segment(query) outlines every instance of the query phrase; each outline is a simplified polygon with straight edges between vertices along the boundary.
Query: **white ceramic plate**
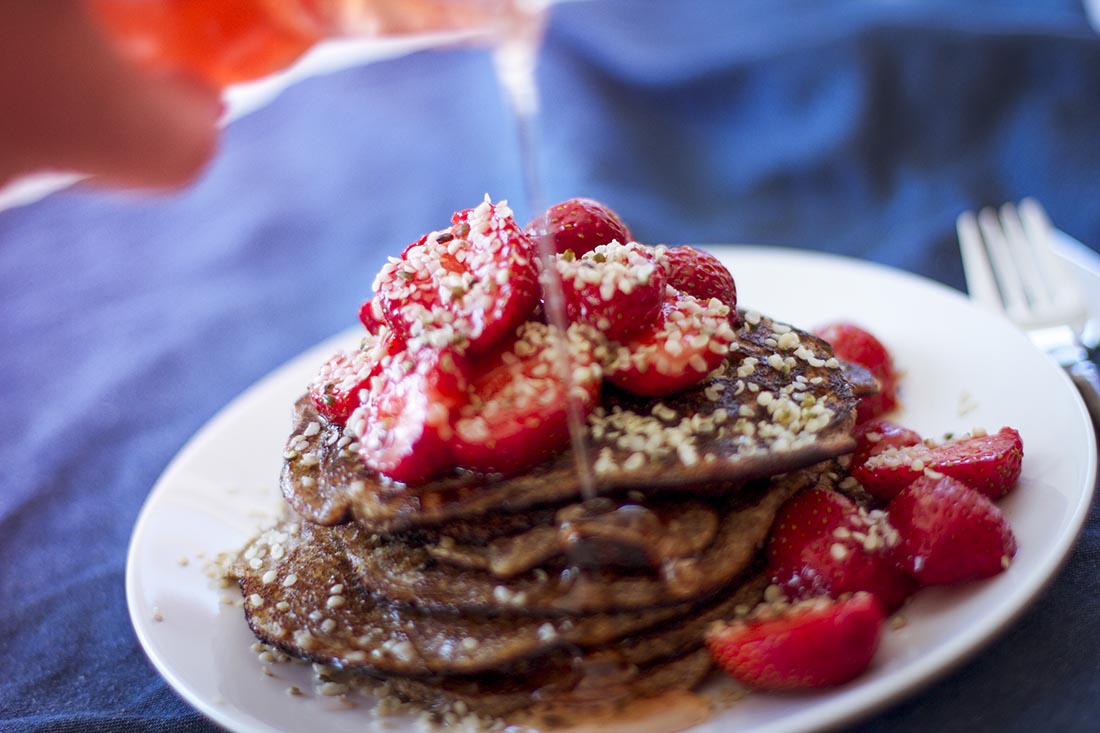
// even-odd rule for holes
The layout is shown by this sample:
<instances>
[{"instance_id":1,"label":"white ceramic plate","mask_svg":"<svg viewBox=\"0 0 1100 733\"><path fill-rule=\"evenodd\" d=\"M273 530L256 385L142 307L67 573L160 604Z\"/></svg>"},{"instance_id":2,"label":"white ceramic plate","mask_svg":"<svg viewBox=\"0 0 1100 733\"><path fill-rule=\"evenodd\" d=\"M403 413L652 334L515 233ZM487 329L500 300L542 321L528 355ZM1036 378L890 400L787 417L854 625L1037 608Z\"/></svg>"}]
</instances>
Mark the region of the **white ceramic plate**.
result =
<instances>
[{"instance_id":1,"label":"white ceramic plate","mask_svg":"<svg viewBox=\"0 0 1100 733\"><path fill-rule=\"evenodd\" d=\"M888 634L871 670L854 683L834 691L801 695L753 695L694 730L698 733L737 730L741 733L806 732L834 727L868 714L925 684L974 652L1012 621L1059 569L1084 520L1096 478L1095 444L1087 415L1068 378L1006 321L972 307L962 294L917 277L871 264L824 255L753 247L715 247L737 277L741 303L806 328L834 319L853 319L880 335L906 373L901 421L930 437L980 426L995 430L1005 424L1019 429L1025 442L1024 472L1018 490L1001 503L1019 539L1019 555L1007 572L992 580L955 589L925 590L905 610L909 625ZM346 333L294 359L231 403L187 444L158 481L134 529L127 570L127 600L138 637L156 668L187 701L224 727L239 733L308 730L320 733L393 731L395 721L378 722L365 704L349 710L331 697L287 695L289 685L310 691L308 666L273 665L274 677L262 675L241 610L224 604L202 570L203 560L241 546L281 506L276 481L292 403L323 359L341 343L358 339Z\"/></svg>"}]
</instances>

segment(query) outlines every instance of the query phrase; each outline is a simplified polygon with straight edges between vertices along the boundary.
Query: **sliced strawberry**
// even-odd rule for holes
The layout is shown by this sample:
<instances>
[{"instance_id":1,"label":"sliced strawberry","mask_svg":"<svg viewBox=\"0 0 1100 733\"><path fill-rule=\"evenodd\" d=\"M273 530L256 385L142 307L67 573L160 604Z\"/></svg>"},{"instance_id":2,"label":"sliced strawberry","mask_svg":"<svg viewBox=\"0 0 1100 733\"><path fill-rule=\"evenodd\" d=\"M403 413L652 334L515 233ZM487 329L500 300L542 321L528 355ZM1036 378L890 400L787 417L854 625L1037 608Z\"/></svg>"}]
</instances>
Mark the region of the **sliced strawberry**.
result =
<instances>
[{"instance_id":1,"label":"sliced strawberry","mask_svg":"<svg viewBox=\"0 0 1100 733\"><path fill-rule=\"evenodd\" d=\"M868 369L878 378L892 377L896 376L891 355L882 343L870 332L854 324L845 322L835 322L816 329L817 335L828 342L833 348L839 358L860 364Z\"/></svg>"},{"instance_id":2,"label":"sliced strawberry","mask_svg":"<svg viewBox=\"0 0 1100 733\"><path fill-rule=\"evenodd\" d=\"M436 349L424 347L390 356L377 375L371 379L365 402L348 420L358 438L361 458L366 465L393 480L408 484L419 483L448 472L453 465L448 443L451 437L451 415L466 399L468 369L462 356L452 349Z\"/></svg>"},{"instance_id":3,"label":"sliced strawberry","mask_svg":"<svg viewBox=\"0 0 1100 733\"><path fill-rule=\"evenodd\" d=\"M568 252L557 259L556 266L561 279L567 317L572 322L586 323L596 327L609 339L620 340L640 330L655 320L659 314L665 291L665 276L648 247L635 243L623 244L615 242L599 246L579 258Z\"/></svg>"},{"instance_id":4,"label":"sliced strawberry","mask_svg":"<svg viewBox=\"0 0 1100 733\"><path fill-rule=\"evenodd\" d=\"M431 233L409 246L399 259L393 259L383 267L374 282L378 307L398 335L405 340L424 339L436 347L454 347L474 355L487 352L498 342L508 337L532 312L539 300L535 243L517 226L506 203L492 204L488 199L476 208L455 213L452 228Z\"/></svg>"},{"instance_id":5,"label":"sliced strawberry","mask_svg":"<svg viewBox=\"0 0 1100 733\"><path fill-rule=\"evenodd\" d=\"M802 492L788 500L777 514L767 549L769 567L795 567L800 564L803 548L810 543L822 537L831 537L837 528L846 525L850 516L858 513L859 508L851 499L835 491L813 488Z\"/></svg>"},{"instance_id":6,"label":"sliced strawberry","mask_svg":"<svg viewBox=\"0 0 1100 733\"><path fill-rule=\"evenodd\" d=\"M1007 494L1015 486L1021 472L1023 453L1022 439L1016 430L1005 427L995 434L981 434L952 440L936 445L921 444L905 447L887 449L852 467L852 475L872 494L883 499L891 498L929 470L955 478L991 498L998 498Z\"/></svg>"},{"instance_id":7,"label":"sliced strawberry","mask_svg":"<svg viewBox=\"0 0 1100 733\"><path fill-rule=\"evenodd\" d=\"M557 345L551 327L539 322L529 322L521 326L513 342L478 363L471 381L468 402L456 415L451 446L456 465L479 472L511 474L538 464L564 449L569 442L567 399L574 400L584 416L597 404L601 380L601 371L594 354L594 332L589 328L576 325L570 327L566 338L572 383L570 392L564 383Z\"/></svg>"},{"instance_id":8,"label":"sliced strawberry","mask_svg":"<svg viewBox=\"0 0 1100 733\"><path fill-rule=\"evenodd\" d=\"M916 588L911 578L899 570L890 558L885 543L874 551L867 550L864 544L867 540L854 539L854 535L873 536L868 530L850 529L840 537L822 537L806 545L802 552L802 564L794 568L773 568L773 580L791 598L807 598L822 595L838 598L847 593L862 591L873 594L887 613L892 613L902 606Z\"/></svg>"},{"instance_id":9,"label":"sliced strawberry","mask_svg":"<svg viewBox=\"0 0 1100 733\"><path fill-rule=\"evenodd\" d=\"M527 225L527 231L532 238L549 237L552 241L555 251L560 254L571 250L578 258L598 246L615 241L626 243L633 240L629 230L618 215L604 204L589 198L573 198L554 205Z\"/></svg>"},{"instance_id":10,"label":"sliced strawberry","mask_svg":"<svg viewBox=\"0 0 1100 733\"><path fill-rule=\"evenodd\" d=\"M385 358L402 349L389 330L383 327L364 338L358 350L338 352L324 363L308 388L310 399L319 413L329 421L338 425L344 425L354 410L361 405L361 392L368 388L370 379L379 372Z\"/></svg>"},{"instance_id":11,"label":"sliced strawberry","mask_svg":"<svg viewBox=\"0 0 1100 733\"><path fill-rule=\"evenodd\" d=\"M687 245L669 248L662 246L654 248L658 260L667 274L668 284L685 293L704 301L716 298L728 306L735 324L737 317L737 291L733 276L721 261L711 254Z\"/></svg>"},{"instance_id":12,"label":"sliced strawberry","mask_svg":"<svg viewBox=\"0 0 1100 733\"><path fill-rule=\"evenodd\" d=\"M1007 568L1017 549L1016 540L1004 516L988 497L949 476L938 478L922 476L897 495L886 508L892 525L896 528L900 541L894 550L899 565L924 585L947 584L993 576Z\"/></svg>"},{"instance_id":13,"label":"sliced strawberry","mask_svg":"<svg viewBox=\"0 0 1100 733\"><path fill-rule=\"evenodd\" d=\"M373 334L378 333L380 329L386 326L385 320L377 299L368 299L361 304L358 314L359 319L368 332Z\"/></svg>"},{"instance_id":14,"label":"sliced strawberry","mask_svg":"<svg viewBox=\"0 0 1100 733\"><path fill-rule=\"evenodd\" d=\"M829 343L838 358L861 365L868 369L879 382L880 390L879 394L862 397L857 407L857 422L862 422L890 411L897 407L897 391L899 379L890 354L883 344L872 334L863 328L850 323L838 322L817 329L816 334Z\"/></svg>"},{"instance_id":15,"label":"sliced strawberry","mask_svg":"<svg viewBox=\"0 0 1100 733\"><path fill-rule=\"evenodd\" d=\"M851 434L856 441L856 446L852 453L849 465L853 467L863 464L870 456L879 454L891 448L900 448L917 445L923 442L921 436L916 432L883 418L873 418L856 425Z\"/></svg>"},{"instance_id":16,"label":"sliced strawberry","mask_svg":"<svg viewBox=\"0 0 1100 733\"><path fill-rule=\"evenodd\" d=\"M787 502L778 515L767 550L769 572L773 582L781 587L788 597L801 599L824 595L836 598L846 593L865 591L873 594L888 613L901 606L914 589L911 579L895 567L890 549L896 542L896 534L882 512L866 512L845 496L831 490L815 488L799 494Z\"/></svg>"},{"instance_id":17,"label":"sliced strawberry","mask_svg":"<svg viewBox=\"0 0 1100 733\"><path fill-rule=\"evenodd\" d=\"M734 621L709 632L706 637L707 648L718 665L743 684L760 689L785 690L829 687L843 684L855 678L868 668L880 641L884 615L876 599L868 593L858 593L843 600L833 601L819 599L796 604L778 615Z\"/></svg>"},{"instance_id":18,"label":"sliced strawberry","mask_svg":"<svg viewBox=\"0 0 1100 733\"><path fill-rule=\"evenodd\" d=\"M671 393L698 383L723 362L735 337L729 322L729 307L715 299L705 302L667 286L658 319L634 335L620 342L610 344L605 371L607 379L618 387L641 396L658 396Z\"/></svg>"}]
</instances>

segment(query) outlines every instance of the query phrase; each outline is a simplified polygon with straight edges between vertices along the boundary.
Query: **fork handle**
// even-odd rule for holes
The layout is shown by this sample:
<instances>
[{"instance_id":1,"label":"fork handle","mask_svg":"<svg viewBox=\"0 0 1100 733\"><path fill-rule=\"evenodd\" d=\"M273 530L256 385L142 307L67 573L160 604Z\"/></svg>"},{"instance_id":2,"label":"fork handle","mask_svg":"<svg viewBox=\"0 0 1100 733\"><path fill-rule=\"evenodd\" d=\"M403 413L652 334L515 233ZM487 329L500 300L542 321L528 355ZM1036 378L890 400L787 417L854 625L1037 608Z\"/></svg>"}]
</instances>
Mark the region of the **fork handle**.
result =
<instances>
[{"instance_id":1,"label":"fork handle","mask_svg":"<svg viewBox=\"0 0 1100 733\"><path fill-rule=\"evenodd\" d=\"M1085 360L1072 365L1067 370L1071 378L1077 387L1095 424L1100 427L1100 370L1094 362Z\"/></svg>"}]
</instances>

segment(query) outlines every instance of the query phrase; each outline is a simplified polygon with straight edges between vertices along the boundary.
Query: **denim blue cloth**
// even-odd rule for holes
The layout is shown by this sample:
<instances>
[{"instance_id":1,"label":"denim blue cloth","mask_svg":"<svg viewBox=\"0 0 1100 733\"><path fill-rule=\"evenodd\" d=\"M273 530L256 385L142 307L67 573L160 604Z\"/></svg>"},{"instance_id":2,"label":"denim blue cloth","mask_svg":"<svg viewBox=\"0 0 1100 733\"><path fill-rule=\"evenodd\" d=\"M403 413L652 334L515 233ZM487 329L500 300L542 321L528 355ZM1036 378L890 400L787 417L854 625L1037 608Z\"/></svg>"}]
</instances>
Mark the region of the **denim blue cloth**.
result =
<instances>
[{"instance_id":1,"label":"denim blue cloth","mask_svg":"<svg viewBox=\"0 0 1100 733\"><path fill-rule=\"evenodd\" d=\"M0 215L0 537L0 731L211 731L214 727L176 697L145 660L128 621L122 580L129 534L149 488L184 441L243 388L306 347L350 325L383 258L488 193L509 199L527 217L512 126L484 52L462 49L418 54L303 82L226 131L219 155L199 182L178 194L153 197L79 187ZM544 98L538 151L547 202L581 194L605 200L629 222L637 239L650 242L749 242L840 253L892 265L963 288L953 222L960 211L1031 195L1045 203L1058 226L1095 249L1100 246L1100 40L1072 0L1002 1L626 0L562 4L553 14L539 71ZM1100 520L1096 508L1063 572L1034 606L987 650L930 686L852 728L865 732L1095 730L1100 681Z\"/></svg>"}]
</instances>

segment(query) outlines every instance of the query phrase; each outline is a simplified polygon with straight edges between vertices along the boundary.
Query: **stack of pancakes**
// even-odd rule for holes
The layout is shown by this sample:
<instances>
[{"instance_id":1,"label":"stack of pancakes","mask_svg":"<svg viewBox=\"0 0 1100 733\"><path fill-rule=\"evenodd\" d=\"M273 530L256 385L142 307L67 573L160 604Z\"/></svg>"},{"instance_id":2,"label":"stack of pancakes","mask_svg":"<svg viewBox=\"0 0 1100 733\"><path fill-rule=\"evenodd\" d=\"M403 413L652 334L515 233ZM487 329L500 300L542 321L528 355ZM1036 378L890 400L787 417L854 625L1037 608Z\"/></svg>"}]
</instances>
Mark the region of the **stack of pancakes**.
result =
<instances>
[{"instance_id":1,"label":"stack of pancakes","mask_svg":"<svg viewBox=\"0 0 1100 733\"><path fill-rule=\"evenodd\" d=\"M319 417L306 397L296 405L296 424L286 451L281 487L294 515L251 542L234 564L250 626L261 640L294 656L386 679L391 692L439 715L458 709L498 718L535 706L552 708L629 700L697 686L711 666L701 640L708 624L740 614L760 600L767 582L760 574L760 552L779 508L789 497L810 486L837 481L834 458L850 450L856 400L875 388L868 374L835 360L827 343L751 312L743 316L733 350L723 367L692 389L657 399L636 397L608 389L587 427L595 496L583 497L573 456L561 455L522 475L505 478L461 473L414 488L388 483L359 463L353 437Z\"/></svg>"}]
</instances>

